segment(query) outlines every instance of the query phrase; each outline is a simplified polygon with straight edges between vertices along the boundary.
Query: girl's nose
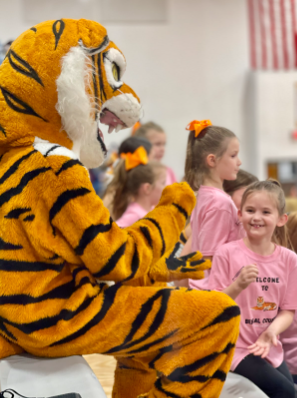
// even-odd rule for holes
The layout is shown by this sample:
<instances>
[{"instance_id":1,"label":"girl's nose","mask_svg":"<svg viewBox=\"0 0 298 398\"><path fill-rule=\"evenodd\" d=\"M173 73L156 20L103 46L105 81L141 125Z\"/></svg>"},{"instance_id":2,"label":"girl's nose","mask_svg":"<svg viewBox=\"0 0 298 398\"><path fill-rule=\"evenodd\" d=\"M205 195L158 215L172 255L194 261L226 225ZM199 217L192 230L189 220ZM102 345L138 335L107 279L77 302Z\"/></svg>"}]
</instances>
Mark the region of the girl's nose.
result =
<instances>
[{"instance_id":1,"label":"girl's nose","mask_svg":"<svg viewBox=\"0 0 298 398\"><path fill-rule=\"evenodd\" d=\"M238 158L238 165L239 167L242 163L243 162L239 159L241 158Z\"/></svg>"}]
</instances>

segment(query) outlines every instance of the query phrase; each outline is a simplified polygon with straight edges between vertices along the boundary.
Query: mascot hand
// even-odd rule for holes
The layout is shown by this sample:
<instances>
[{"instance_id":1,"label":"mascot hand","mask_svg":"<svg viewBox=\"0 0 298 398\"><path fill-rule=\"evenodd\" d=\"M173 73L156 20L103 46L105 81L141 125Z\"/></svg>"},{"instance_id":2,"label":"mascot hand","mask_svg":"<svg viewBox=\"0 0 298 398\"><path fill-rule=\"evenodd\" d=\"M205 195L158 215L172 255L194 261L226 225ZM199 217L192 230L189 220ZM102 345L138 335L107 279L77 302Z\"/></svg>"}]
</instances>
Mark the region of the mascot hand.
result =
<instances>
[{"instance_id":1,"label":"mascot hand","mask_svg":"<svg viewBox=\"0 0 298 398\"><path fill-rule=\"evenodd\" d=\"M194 208L196 202L196 198L194 193L186 181L181 183L175 183L166 187L163 191L162 195L157 207L163 206L167 206L171 204L176 207L177 211L185 215L185 218L189 217L191 213Z\"/></svg>"},{"instance_id":2,"label":"mascot hand","mask_svg":"<svg viewBox=\"0 0 298 398\"><path fill-rule=\"evenodd\" d=\"M180 257L176 258L171 254L168 258L165 256L150 269L149 276L153 279L157 281L170 281L186 279L190 278L193 279L204 279L204 270L211 269L211 261L203 259L201 252L194 252L187 255Z\"/></svg>"}]
</instances>

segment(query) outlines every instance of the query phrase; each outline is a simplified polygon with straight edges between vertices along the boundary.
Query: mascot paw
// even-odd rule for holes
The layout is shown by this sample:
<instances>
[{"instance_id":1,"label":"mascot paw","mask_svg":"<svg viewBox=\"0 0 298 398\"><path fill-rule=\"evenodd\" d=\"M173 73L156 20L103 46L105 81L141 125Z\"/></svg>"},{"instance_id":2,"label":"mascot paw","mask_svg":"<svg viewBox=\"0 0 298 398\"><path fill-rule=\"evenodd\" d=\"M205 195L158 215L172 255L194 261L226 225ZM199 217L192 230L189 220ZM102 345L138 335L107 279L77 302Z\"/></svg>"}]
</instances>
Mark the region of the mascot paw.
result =
<instances>
[{"instance_id":1,"label":"mascot paw","mask_svg":"<svg viewBox=\"0 0 298 398\"><path fill-rule=\"evenodd\" d=\"M173 204L176 206L178 211L182 209L186 214L184 216L189 217L194 207L196 202L196 198L194 192L186 182L180 183L175 183L166 187L163 191L161 198L159 202L158 206L167 206Z\"/></svg>"},{"instance_id":2,"label":"mascot paw","mask_svg":"<svg viewBox=\"0 0 298 398\"><path fill-rule=\"evenodd\" d=\"M177 258L170 257L166 260L166 264L169 272L169 281L175 280L188 279L186 278L195 279L204 279L204 270L211 269L211 261L206 259L202 258L202 254L199 252L194 252L187 255Z\"/></svg>"}]
</instances>

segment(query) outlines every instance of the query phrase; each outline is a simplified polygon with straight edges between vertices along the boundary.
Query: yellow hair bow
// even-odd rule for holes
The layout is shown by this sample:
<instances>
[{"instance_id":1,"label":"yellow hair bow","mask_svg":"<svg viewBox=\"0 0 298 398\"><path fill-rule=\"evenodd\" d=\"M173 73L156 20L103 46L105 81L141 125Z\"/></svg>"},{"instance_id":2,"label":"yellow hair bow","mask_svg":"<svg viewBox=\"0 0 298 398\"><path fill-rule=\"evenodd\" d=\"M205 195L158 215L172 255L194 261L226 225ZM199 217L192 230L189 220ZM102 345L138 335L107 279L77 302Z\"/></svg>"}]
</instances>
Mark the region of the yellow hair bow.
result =
<instances>
[{"instance_id":1,"label":"yellow hair bow","mask_svg":"<svg viewBox=\"0 0 298 398\"><path fill-rule=\"evenodd\" d=\"M204 120L200 121L196 120L194 120L188 124L186 128L186 130L193 131L195 132L195 137L198 137L202 130L203 130L207 127L212 125L211 121L209 120Z\"/></svg>"},{"instance_id":2,"label":"yellow hair bow","mask_svg":"<svg viewBox=\"0 0 298 398\"><path fill-rule=\"evenodd\" d=\"M125 169L128 171L136 167L141 164L145 164L144 165L148 163L148 158L147 153L144 147L140 146L132 153L123 153L121 154L121 158L125 159Z\"/></svg>"}]
</instances>

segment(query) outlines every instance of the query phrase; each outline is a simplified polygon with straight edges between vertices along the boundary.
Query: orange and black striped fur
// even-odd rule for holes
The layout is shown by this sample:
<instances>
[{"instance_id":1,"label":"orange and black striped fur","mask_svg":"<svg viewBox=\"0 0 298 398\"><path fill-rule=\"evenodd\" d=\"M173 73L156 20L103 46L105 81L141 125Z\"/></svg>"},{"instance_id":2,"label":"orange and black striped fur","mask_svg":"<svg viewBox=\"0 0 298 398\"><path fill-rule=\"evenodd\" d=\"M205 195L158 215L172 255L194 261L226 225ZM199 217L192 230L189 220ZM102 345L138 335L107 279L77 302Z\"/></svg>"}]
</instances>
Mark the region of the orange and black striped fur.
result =
<instances>
[{"instance_id":1,"label":"orange and black striped fur","mask_svg":"<svg viewBox=\"0 0 298 398\"><path fill-rule=\"evenodd\" d=\"M105 29L99 24L89 21L60 20L46 22L32 28L13 43L0 70L0 321L0 358L26 351L37 356L54 357L78 354L101 353L114 356L118 359L113 396L127 398L140 396L155 397L218 397L231 362L239 325L239 311L233 300L221 293L156 287L153 283L188 277L201 278L203 270L211 266L197 253L176 260L172 253L176 242L195 203L195 197L186 183L166 187L157 208L132 226L122 230L113 221L92 187L87 169L105 150L104 143L97 131L90 128L94 120L101 118L112 125L111 113L122 127L134 124L139 115L138 98L133 91L120 80L123 57L115 45L109 42ZM67 90L72 78L68 63L72 56L79 62L70 65L91 75L85 91L94 101L87 119L82 122L81 137L77 128L81 121L78 117L79 109L73 111ZM144 277L154 285L145 287L137 285ZM112 287L103 281L115 281Z\"/></svg>"}]
</instances>

